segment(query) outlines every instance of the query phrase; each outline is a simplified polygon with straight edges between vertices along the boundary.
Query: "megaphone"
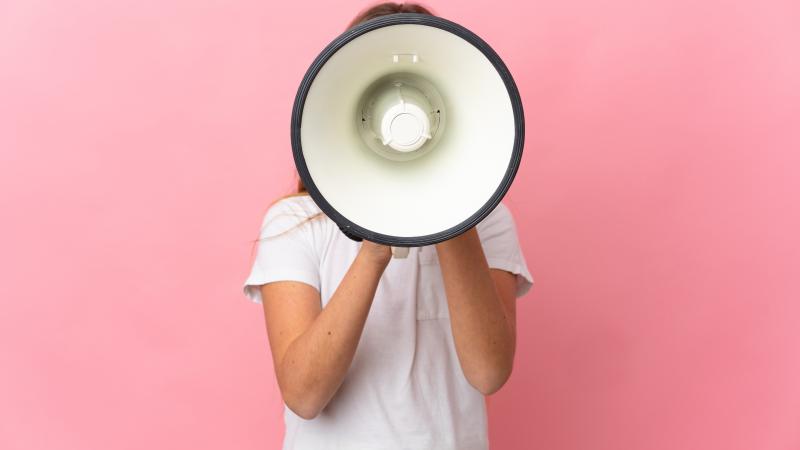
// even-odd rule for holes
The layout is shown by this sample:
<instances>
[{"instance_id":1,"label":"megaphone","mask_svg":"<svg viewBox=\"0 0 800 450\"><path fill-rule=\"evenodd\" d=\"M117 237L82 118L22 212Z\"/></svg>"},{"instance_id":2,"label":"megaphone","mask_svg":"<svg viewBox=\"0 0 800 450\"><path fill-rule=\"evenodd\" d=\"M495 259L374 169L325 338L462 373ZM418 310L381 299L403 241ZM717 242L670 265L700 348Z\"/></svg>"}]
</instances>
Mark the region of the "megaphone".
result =
<instances>
[{"instance_id":1,"label":"megaphone","mask_svg":"<svg viewBox=\"0 0 800 450\"><path fill-rule=\"evenodd\" d=\"M510 187L521 161L524 137L524 122L521 98L511 74L497 53L482 39L463 26L439 17L414 13L397 13L370 19L342 33L326 46L309 67L298 89L291 116L291 142L296 168L309 194L322 211L335 222L346 236L357 241L364 239L401 249L434 244L453 238L475 226L497 206Z\"/></svg>"}]
</instances>

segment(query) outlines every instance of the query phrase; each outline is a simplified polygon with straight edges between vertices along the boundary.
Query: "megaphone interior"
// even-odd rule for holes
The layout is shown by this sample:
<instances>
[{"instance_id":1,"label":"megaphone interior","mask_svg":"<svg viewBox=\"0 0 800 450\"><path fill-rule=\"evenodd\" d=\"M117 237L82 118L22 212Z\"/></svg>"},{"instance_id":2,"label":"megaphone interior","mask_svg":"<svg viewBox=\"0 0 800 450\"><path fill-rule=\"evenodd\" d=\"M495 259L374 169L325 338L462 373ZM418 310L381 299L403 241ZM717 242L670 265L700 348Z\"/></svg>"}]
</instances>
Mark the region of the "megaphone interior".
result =
<instances>
[{"instance_id":1,"label":"megaphone interior","mask_svg":"<svg viewBox=\"0 0 800 450\"><path fill-rule=\"evenodd\" d=\"M414 13L399 13L373 18L352 28L337 37L316 57L302 80L295 99L291 121L291 141L296 168L308 192L318 206L347 236L399 247L431 245L455 237L476 225L495 208L508 190L520 164L524 138L524 121L521 99L510 72L495 51L477 35L460 25L439 17Z\"/></svg>"}]
</instances>

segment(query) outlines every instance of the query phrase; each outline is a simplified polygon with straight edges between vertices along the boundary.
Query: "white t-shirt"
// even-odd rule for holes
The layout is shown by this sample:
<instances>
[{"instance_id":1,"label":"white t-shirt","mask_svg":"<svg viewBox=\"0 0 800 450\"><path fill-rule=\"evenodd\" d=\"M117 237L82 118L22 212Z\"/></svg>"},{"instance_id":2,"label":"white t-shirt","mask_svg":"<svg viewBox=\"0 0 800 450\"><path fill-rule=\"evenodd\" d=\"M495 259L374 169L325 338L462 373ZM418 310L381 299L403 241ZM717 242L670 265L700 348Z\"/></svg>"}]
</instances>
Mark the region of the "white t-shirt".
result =
<instances>
[{"instance_id":1,"label":"white t-shirt","mask_svg":"<svg viewBox=\"0 0 800 450\"><path fill-rule=\"evenodd\" d=\"M458 361L451 330L443 282L435 246L411 248L407 259L392 258L381 278L352 363L341 386L323 411L311 421L301 418L284 405L285 427L283 450L393 450L397 449L434 450L486 450L489 446L484 396L467 382ZM293 227L305 219L321 211L310 197L306 195L283 199L272 205L265 215L255 262L244 286L244 294L254 302L261 302L259 286L273 281L292 280L307 283L320 291L322 307L327 304L357 254L361 244L346 237L332 220L323 215L277 237L269 238ZM517 298L526 293L534 283L519 245L514 221L508 208L502 202L476 226L489 266L517 274Z\"/></svg>"}]
</instances>

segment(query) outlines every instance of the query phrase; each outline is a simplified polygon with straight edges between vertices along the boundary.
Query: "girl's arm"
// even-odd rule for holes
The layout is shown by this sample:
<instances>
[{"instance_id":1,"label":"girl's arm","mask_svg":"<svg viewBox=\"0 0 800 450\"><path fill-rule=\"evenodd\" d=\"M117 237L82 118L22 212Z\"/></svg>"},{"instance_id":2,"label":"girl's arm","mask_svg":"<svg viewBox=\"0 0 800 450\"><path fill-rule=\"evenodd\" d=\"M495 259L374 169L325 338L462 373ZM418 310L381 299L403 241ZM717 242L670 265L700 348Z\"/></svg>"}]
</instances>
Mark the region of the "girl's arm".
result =
<instances>
[{"instance_id":1,"label":"girl's arm","mask_svg":"<svg viewBox=\"0 0 800 450\"><path fill-rule=\"evenodd\" d=\"M507 271L489 268L476 228L474 228L452 239L436 244L436 248L443 278L456 350L462 369L469 383L485 395L493 394L505 383L512 371L516 338L515 299L516 281L514 275Z\"/></svg>"},{"instance_id":2,"label":"girl's arm","mask_svg":"<svg viewBox=\"0 0 800 450\"><path fill-rule=\"evenodd\" d=\"M327 404L339 387L350 365L358 343L380 278L391 257L390 247L378 245L365 240L352 264L325 308L321 308L319 291L307 284L294 281L273 282L260 286L268 335L277 379L285 404L298 415L306 419L314 418Z\"/></svg>"}]
</instances>

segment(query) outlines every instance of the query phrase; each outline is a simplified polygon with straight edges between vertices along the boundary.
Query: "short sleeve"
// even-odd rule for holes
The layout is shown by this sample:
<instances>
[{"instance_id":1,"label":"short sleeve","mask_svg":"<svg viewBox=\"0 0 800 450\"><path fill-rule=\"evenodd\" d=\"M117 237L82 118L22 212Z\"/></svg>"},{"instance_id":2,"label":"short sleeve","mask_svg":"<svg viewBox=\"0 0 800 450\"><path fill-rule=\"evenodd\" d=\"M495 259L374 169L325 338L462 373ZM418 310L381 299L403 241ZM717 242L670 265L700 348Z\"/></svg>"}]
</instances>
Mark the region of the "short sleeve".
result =
<instances>
[{"instance_id":1,"label":"short sleeve","mask_svg":"<svg viewBox=\"0 0 800 450\"><path fill-rule=\"evenodd\" d=\"M320 291L319 258L314 242L313 227L306 220L314 214L294 198L290 197L274 203L266 213L263 219L255 257L250 273L243 286L244 295L257 304L262 302L260 286L275 281L297 281L306 283Z\"/></svg>"},{"instance_id":2,"label":"short sleeve","mask_svg":"<svg viewBox=\"0 0 800 450\"><path fill-rule=\"evenodd\" d=\"M489 267L508 271L516 275L517 285L516 297L520 297L526 294L532 286L534 281L530 273L519 243L516 226L511 212L505 204L501 201L492 212L479 223L476 227Z\"/></svg>"}]
</instances>

